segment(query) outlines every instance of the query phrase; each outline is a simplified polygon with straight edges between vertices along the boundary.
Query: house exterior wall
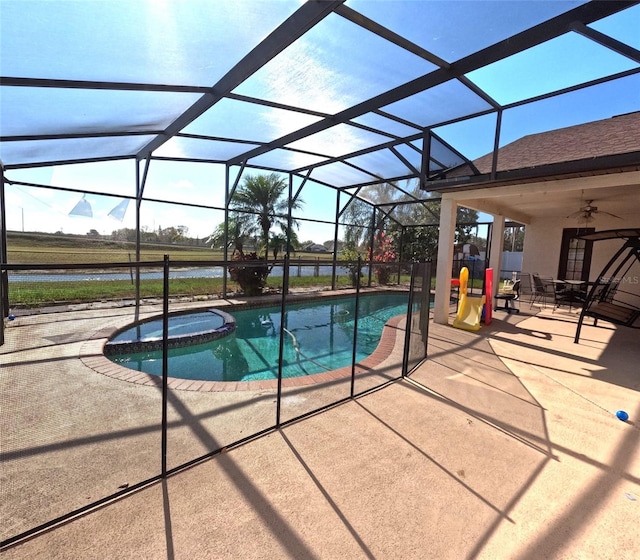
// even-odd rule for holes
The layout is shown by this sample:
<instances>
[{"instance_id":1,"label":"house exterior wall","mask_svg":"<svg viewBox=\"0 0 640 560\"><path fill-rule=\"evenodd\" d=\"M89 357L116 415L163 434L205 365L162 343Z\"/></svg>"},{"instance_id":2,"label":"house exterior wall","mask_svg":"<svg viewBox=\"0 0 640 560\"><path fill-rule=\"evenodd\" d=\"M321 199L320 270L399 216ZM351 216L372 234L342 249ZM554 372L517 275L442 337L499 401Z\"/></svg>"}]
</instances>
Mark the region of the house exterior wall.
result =
<instances>
[{"instance_id":1,"label":"house exterior wall","mask_svg":"<svg viewBox=\"0 0 640 560\"><path fill-rule=\"evenodd\" d=\"M547 218L545 219L536 219L526 226L524 243L522 271L543 276L557 277L563 227L566 221L562 218Z\"/></svg>"},{"instance_id":2,"label":"house exterior wall","mask_svg":"<svg viewBox=\"0 0 640 560\"><path fill-rule=\"evenodd\" d=\"M603 268L613 256L623 245L626 240L606 240L595 242L593 246L593 254L589 280L594 281L598 278ZM640 227L640 217L635 219L619 220L612 218L606 221L602 219L602 228L599 220L596 226L596 231L610 229L618 229L626 227Z\"/></svg>"},{"instance_id":3,"label":"house exterior wall","mask_svg":"<svg viewBox=\"0 0 640 560\"><path fill-rule=\"evenodd\" d=\"M564 218L551 218L547 219L536 219L526 226L522 267L523 272L535 273L556 278L558 270L563 229L576 227L576 221ZM623 239L594 242L589 280L595 281L604 267L617 250L623 245ZM640 226L639 220L629 216L620 216L624 219L617 219L600 213L589 227L595 227L596 231Z\"/></svg>"}]
</instances>

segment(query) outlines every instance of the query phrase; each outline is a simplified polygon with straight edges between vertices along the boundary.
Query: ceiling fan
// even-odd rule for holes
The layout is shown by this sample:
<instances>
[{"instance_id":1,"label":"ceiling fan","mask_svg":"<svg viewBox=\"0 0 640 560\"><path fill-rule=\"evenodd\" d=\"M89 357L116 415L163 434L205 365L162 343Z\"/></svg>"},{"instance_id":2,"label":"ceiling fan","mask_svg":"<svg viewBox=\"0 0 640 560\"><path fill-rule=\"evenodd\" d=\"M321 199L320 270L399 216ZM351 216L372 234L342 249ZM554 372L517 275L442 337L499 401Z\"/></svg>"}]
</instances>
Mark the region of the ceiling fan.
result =
<instances>
[{"instance_id":1,"label":"ceiling fan","mask_svg":"<svg viewBox=\"0 0 640 560\"><path fill-rule=\"evenodd\" d=\"M593 221L596 214L604 214L615 218L622 219L621 217L611 213L603 211L598 209L598 207L593 205L594 200L587 200L585 204L581 206L579 210L565 217L568 218L575 218L579 221L582 221L586 223Z\"/></svg>"}]
</instances>

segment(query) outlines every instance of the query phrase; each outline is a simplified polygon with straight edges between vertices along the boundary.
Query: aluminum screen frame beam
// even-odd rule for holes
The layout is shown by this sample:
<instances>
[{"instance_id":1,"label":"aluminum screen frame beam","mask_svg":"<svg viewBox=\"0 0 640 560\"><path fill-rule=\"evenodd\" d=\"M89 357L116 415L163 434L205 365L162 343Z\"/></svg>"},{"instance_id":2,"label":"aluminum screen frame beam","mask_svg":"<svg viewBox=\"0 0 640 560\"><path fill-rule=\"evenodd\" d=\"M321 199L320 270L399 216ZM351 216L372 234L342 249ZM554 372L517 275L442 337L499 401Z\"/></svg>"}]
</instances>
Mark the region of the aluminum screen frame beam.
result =
<instances>
[{"instance_id":1,"label":"aluminum screen frame beam","mask_svg":"<svg viewBox=\"0 0 640 560\"><path fill-rule=\"evenodd\" d=\"M212 93L207 93L181 115L160 135L143 147L136 155L136 159L143 159L150 156L153 152L181 130L213 106L268 62L302 36L310 29L340 6L345 0L332 0L319 2L306 2L293 14L248 54L230 71L212 87Z\"/></svg>"},{"instance_id":2,"label":"aluminum screen frame beam","mask_svg":"<svg viewBox=\"0 0 640 560\"><path fill-rule=\"evenodd\" d=\"M444 68L440 68L432 72L344 110L332 116L230 159L229 164L234 165L309 136L346 122L370 112L453 79L458 79L473 71L543 43L571 31L576 22L586 25L635 5L639 1L621 1L612 0L608 2L591 2L580 6L479 51L475 52Z\"/></svg>"}]
</instances>

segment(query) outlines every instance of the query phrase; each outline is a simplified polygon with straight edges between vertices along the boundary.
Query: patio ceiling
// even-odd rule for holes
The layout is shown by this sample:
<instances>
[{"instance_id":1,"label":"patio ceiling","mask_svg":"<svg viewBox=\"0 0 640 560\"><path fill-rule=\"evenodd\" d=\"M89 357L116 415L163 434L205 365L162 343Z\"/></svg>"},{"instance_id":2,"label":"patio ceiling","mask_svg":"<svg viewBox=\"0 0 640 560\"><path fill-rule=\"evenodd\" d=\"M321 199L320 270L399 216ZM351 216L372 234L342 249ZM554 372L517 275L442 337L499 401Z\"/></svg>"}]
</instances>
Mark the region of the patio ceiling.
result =
<instances>
[{"instance_id":1,"label":"patio ceiling","mask_svg":"<svg viewBox=\"0 0 640 560\"><path fill-rule=\"evenodd\" d=\"M602 211L616 215L628 215L631 207L637 216L640 211L640 172L631 173L621 181L622 177L617 175L606 175L604 183L601 176L577 180L569 179L559 179L553 184L549 181L527 183L516 187L512 186L496 187L490 190L468 190L450 193L459 204L487 213L501 215L522 224L527 225L538 219L557 218L565 218L576 212L590 200ZM630 189L636 189L636 194L632 196ZM575 225L580 225L580 221L576 216Z\"/></svg>"},{"instance_id":2,"label":"patio ceiling","mask_svg":"<svg viewBox=\"0 0 640 560\"><path fill-rule=\"evenodd\" d=\"M0 157L6 170L89 161L154 158L181 161L201 161L295 174L340 189L418 179L427 191L437 184L444 171L474 160L524 136L640 110L640 6L634 1L457 2L360 0L308 2L202 1L60 2L3 0L0 4ZM520 199L522 214L549 212L549 198Z\"/></svg>"}]
</instances>

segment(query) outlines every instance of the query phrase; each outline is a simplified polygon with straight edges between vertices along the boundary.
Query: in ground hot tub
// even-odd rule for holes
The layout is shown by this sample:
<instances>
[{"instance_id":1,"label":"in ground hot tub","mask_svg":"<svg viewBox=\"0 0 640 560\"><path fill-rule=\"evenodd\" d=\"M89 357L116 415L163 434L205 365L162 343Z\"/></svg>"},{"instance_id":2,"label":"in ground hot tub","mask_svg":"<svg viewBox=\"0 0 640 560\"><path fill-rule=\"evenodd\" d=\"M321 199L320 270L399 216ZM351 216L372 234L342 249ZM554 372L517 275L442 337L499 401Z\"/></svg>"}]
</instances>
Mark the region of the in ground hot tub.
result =
<instances>
[{"instance_id":1,"label":"in ground hot tub","mask_svg":"<svg viewBox=\"0 0 640 560\"><path fill-rule=\"evenodd\" d=\"M216 309L208 309L174 313L169 315L168 330L168 348L176 348L199 344L225 337L235 331L236 322L233 316L223 311ZM105 345L104 350L105 355L112 355L150 351L161 349L163 345L163 316L155 316L119 330Z\"/></svg>"}]
</instances>

